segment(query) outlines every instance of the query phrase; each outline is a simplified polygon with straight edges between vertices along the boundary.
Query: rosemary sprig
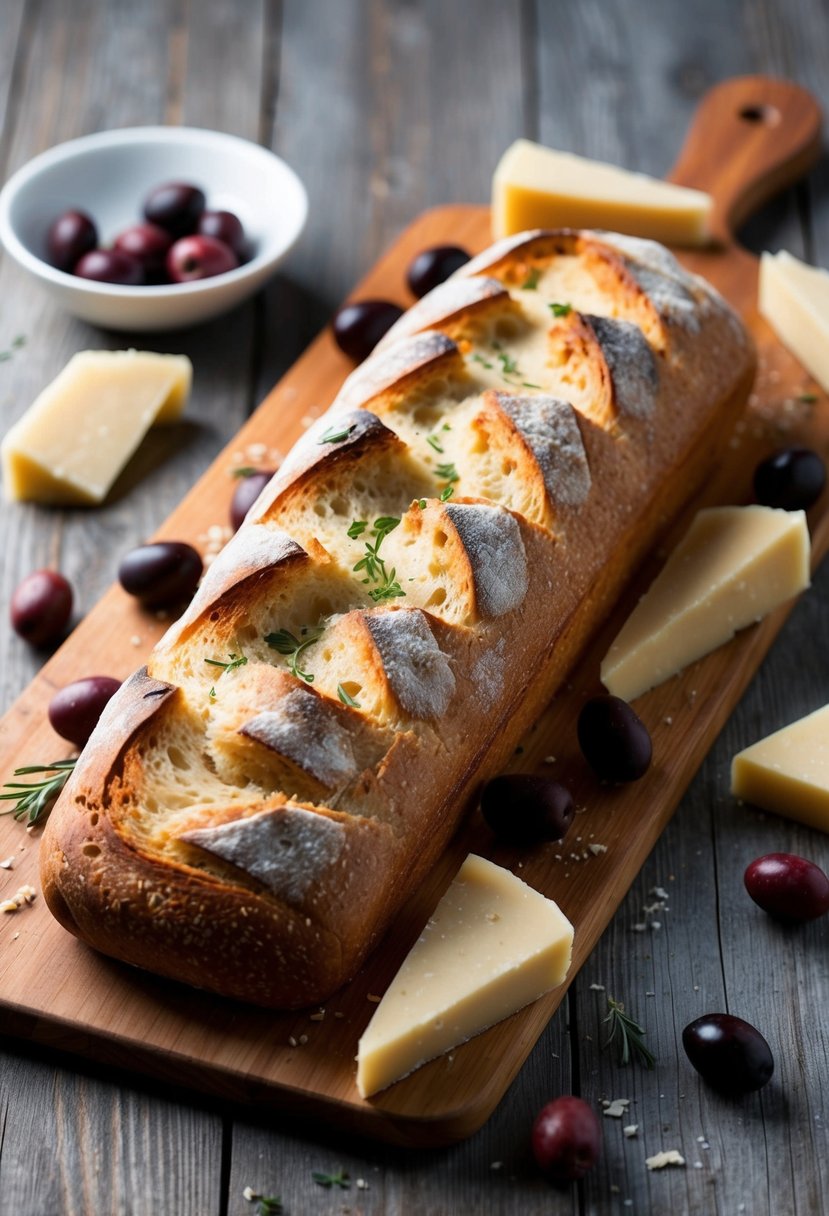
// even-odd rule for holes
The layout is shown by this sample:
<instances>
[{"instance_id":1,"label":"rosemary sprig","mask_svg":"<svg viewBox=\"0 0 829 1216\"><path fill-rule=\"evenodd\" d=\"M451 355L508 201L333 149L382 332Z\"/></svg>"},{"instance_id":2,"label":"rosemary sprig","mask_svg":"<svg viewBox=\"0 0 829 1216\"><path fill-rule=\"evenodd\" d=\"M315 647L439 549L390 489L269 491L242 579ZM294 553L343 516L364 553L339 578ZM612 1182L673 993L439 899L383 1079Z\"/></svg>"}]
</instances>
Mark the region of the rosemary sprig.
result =
<instances>
[{"instance_id":1,"label":"rosemary sprig","mask_svg":"<svg viewBox=\"0 0 829 1216\"><path fill-rule=\"evenodd\" d=\"M655 1057L645 1045L643 1041L645 1030L631 1015L626 1012L624 1004L607 995L608 1015L602 1020L610 1026L609 1034L604 1046L609 1047L618 1036L619 1047L619 1064L626 1065L630 1062L632 1055L639 1055L649 1070L655 1063Z\"/></svg>"},{"instance_id":2,"label":"rosemary sprig","mask_svg":"<svg viewBox=\"0 0 829 1216\"><path fill-rule=\"evenodd\" d=\"M37 773L42 774L51 773L55 775L38 782L6 782L2 788L8 792L0 793L0 800L11 800L15 805L3 809L0 814L12 814L16 820L26 819L26 827L33 826L46 818L74 768L77 759L71 758L43 766L39 765L21 767L14 770L14 776L26 776Z\"/></svg>"},{"instance_id":3,"label":"rosemary sprig","mask_svg":"<svg viewBox=\"0 0 829 1216\"><path fill-rule=\"evenodd\" d=\"M340 700L347 706L355 708L360 708L360 703L347 692L342 683L339 683L337 687L337 692Z\"/></svg>"},{"instance_id":4,"label":"rosemary sprig","mask_svg":"<svg viewBox=\"0 0 829 1216\"><path fill-rule=\"evenodd\" d=\"M340 1170L335 1173L328 1174L323 1172L313 1171L312 1176L313 1180L319 1185L329 1189L334 1186L344 1189L349 1189L350 1185L349 1176L347 1172Z\"/></svg>"},{"instance_id":5,"label":"rosemary sprig","mask_svg":"<svg viewBox=\"0 0 829 1216\"><path fill-rule=\"evenodd\" d=\"M247 664L248 660L244 655L237 655L233 653L229 653L229 662L225 662L211 658L207 658L203 661L207 664L221 668L228 672L243 666Z\"/></svg>"},{"instance_id":6,"label":"rosemary sprig","mask_svg":"<svg viewBox=\"0 0 829 1216\"><path fill-rule=\"evenodd\" d=\"M376 602L406 595L396 578L396 569L387 570L384 560L380 556L380 549L384 538L400 524L400 517L381 517L376 519L365 543L365 554L353 567L354 572L364 571L366 577L362 581L367 585L375 582L376 586L370 588L369 595ZM348 535L353 539L360 537L369 527L367 521L353 521L348 530Z\"/></svg>"},{"instance_id":7,"label":"rosemary sprig","mask_svg":"<svg viewBox=\"0 0 829 1216\"><path fill-rule=\"evenodd\" d=\"M323 626L312 627L304 627L300 629L300 639L289 631L284 629L273 632L265 636L264 640L268 646L287 658L290 671L293 675L309 684L314 683L314 675L303 670L299 665L299 660L302 653L306 648L319 640L325 630Z\"/></svg>"},{"instance_id":8,"label":"rosemary sprig","mask_svg":"<svg viewBox=\"0 0 829 1216\"><path fill-rule=\"evenodd\" d=\"M569 303L563 303L553 302L548 305L554 317L564 317L570 314L572 307Z\"/></svg>"},{"instance_id":9,"label":"rosemary sprig","mask_svg":"<svg viewBox=\"0 0 829 1216\"><path fill-rule=\"evenodd\" d=\"M344 427L333 424L328 427L318 440L318 444L322 444L339 442L347 438L355 428L355 424L352 423Z\"/></svg>"}]
</instances>

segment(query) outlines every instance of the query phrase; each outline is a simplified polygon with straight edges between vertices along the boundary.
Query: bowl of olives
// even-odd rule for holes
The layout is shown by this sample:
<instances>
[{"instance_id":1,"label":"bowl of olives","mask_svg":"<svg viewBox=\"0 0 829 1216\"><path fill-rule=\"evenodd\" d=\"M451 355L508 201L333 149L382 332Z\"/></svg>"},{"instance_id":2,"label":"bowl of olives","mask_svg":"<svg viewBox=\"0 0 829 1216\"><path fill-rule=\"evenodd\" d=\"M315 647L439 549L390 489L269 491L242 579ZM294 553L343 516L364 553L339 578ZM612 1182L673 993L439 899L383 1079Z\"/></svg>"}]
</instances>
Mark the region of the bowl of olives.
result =
<instances>
[{"instance_id":1,"label":"bowl of olives","mask_svg":"<svg viewBox=\"0 0 829 1216\"><path fill-rule=\"evenodd\" d=\"M140 331L183 328L213 318L235 306L261 287L299 237L307 216L307 195L298 177L277 155L249 141L219 132L185 127L144 127L105 131L60 144L32 160L11 177L0 193L0 241L22 268L34 276L61 306L80 318L109 329Z\"/></svg>"}]
</instances>

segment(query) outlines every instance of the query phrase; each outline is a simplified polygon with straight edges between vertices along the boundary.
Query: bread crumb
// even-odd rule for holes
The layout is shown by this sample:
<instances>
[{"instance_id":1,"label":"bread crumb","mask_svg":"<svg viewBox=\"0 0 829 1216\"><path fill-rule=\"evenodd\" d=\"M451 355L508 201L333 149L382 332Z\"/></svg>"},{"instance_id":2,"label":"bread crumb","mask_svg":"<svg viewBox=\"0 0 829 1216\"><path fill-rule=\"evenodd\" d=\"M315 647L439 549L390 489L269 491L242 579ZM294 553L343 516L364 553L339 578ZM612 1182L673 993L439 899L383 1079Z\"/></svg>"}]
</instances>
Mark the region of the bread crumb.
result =
<instances>
[{"instance_id":1,"label":"bread crumb","mask_svg":"<svg viewBox=\"0 0 829 1216\"><path fill-rule=\"evenodd\" d=\"M367 1000L372 1003L380 1003L382 998L378 995L369 993L367 996Z\"/></svg>"},{"instance_id":2,"label":"bread crumb","mask_svg":"<svg viewBox=\"0 0 829 1216\"><path fill-rule=\"evenodd\" d=\"M557 757L553 755L549 755L544 757L543 762L545 764L553 764L557 762Z\"/></svg>"},{"instance_id":3,"label":"bread crumb","mask_svg":"<svg viewBox=\"0 0 829 1216\"><path fill-rule=\"evenodd\" d=\"M494 1161L490 1163L490 1170L495 1171L501 1170L503 1167L503 1161Z\"/></svg>"},{"instance_id":4,"label":"bread crumb","mask_svg":"<svg viewBox=\"0 0 829 1216\"><path fill-rule=\"evenodd\" d=\"M360 1190L369 1190L369 1185L365 1179L361 1178L357 1178L355 1184L356 1188Z\"/></svg>"},{"instance_id":5,"label":"bread crumb","mask_svg":"<svg viewBox=\"0 0 829 1216\"><path fill-rule=\"evenodd\" d=\"M31 905L35 899L37 894L35 888L28 884L23 884L12 897L0 902L0 914L11 913L15 913L24 906Z\"/></svg>"},{"instance_id":6,"label":"bread crumb","mask_svg":"<svg viewBox=\"0 0 829 1216\"><path fill-rule=\"evenodd\" d=\"M677 1150L673 1149L660 1152L646 1159L645 1163L649 1171L665 1168L670 1165L684 1166L686 1164L685 1160Z\"/></svg>"},{"instance_id":7,"label":"bread crumb","mask_svg":"<svg viewBox=\"0 0 829 1216\"><path fill-rule=\"evenodd\" d=\"M309 1015L309 1020L316 1022L322 1022L325 1017L325 1009L321 1007L316 1013Z\"/></svg>"},{"instance_id":8,"label":"bread crumb","mask_svg":"<svg viewBox=\"0 0 829 1216\"><path fill-rule=\"evenodd\" d=\"M630 1099L614 1099L611 1101L603 1100L603 1104L604 1108L603 1113L606 1117L622 1118L630 1104Z\"/></svg>"},{"instance_id":9,"label":"bread crumb","mask_svg":"<svg viewBox=\"0 0 829 1216\"><path fill-rule=\"evenodd\" d=\"M638 1131L639 1125L635 1124L631 1124L623 1127L623 1135L627 1138L631 1138L635 1137Z\"/></svg>"},{"instance_id":10,"label":"bread crumb","mask_svg":"<svg viewBox=\"0 0 829 1216\"><path fill-rule=\"evenodd\" d=\"M587 847L594 856L604 855L608 850L608 846L598 843L591 843Z\"/></svg>"},{"instance_id":11,"label":"bread crumb","mask_svg":"<svg viewBox=\"0 0 829 1216\"><path fill-rule=\"evenodd\" d=\"M288 1043L292 1048L296 1048L298 1045L297 1039L293 1036L289 1036Z\"/></svg>"},{"instance_id":12,"label":"bread crumb","mask_svg":"<svg viewBox=\"0 0 829 1216\"><path fill-rule=\"evenodd\" d=\"M138 635L131 635L130 642L133 647L139 647L142 643L142 638Z\"/></svg>"},{"instance_id":13,"label":"bread crumb","mask_svg":"<svg viewBox=\"0 0 829 1216\"><path fill-rule=\"evenodd\" d=\"M244 1199L248 1202L252 1202L258 1198L257 1194L250 1186L246 1186L242 1193Z\"/></svg>"},{"instance_id":14,"label":"bread crumb","mask_svg":"<svg viewBox=\"0 0 829 1216\"><path fill-rule=\"evenodd\" d=\"M14 855L11 856L0 862L0 868L4 869L9 870L13 868L15 859Z\"/></svg>"},{"instance_id":15,"label":"bread crumb","mask_svg":"<svg viewBox=\"0 0 829 1216\"><path fill-rule=\"evenodd\" d=\"M591 991L603 992L606 990L604 985L600 984L593 983L589 986Z\"/></svg>"}]
</instances>

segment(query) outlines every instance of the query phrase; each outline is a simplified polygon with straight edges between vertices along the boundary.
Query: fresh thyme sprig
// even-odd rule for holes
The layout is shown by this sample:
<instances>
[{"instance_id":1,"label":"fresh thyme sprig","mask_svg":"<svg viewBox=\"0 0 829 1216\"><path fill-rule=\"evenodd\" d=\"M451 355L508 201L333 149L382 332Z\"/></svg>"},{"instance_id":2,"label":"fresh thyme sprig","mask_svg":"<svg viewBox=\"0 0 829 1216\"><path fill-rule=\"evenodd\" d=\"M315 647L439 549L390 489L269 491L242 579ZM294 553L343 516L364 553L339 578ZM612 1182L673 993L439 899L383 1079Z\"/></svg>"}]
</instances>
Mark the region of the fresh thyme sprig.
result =
<instances>
[{"instance_id":1,"label":"fresh thyme sprig","mask_svg":"<svg viewBox=\"0 0 829 1216\"><path fill-rule=\"evenodd\" d=\"M314 683L314 675L303 670L299 665L300 656L305 649L319 640L325 630L323 626L312 627L301 627L299 639L288 630L282 629L271 633L265 636L264 640L270 648L287 657L289 669L293 675L309 684Z\"/></svg>"},{"instance_id":2,"label":"fresh thyme sprig","mask_svg":"<svg viewBox=\"0 0 829 1216\"><path fill-rule=\"evenodd\" d=\"M355 708L360 708L360 703L347 692L342 683L339 683L337 687L337 692L340 700L347 706Z\"/></svg>"},{"instance_id":3,"label":"fresh thyme sprig","mask_svg":"<svg viewBox=\"0 0 829 1216\"><path fill-rule=\"evenodd\" d=\"M327 428L318 440L318 444L322 444L339 442L347 438L355 428L355 424L352 423L343 427L333 424Z\"/></svg>"},{"instance_id":4,"label":"fresh thyme sprig","mask_svg":"<svg viewBox=\"0 0 829 1216\"><path fill-rule=\"evenodd\" d=\"M448 462L446 463L437 465L435 471L437 476L446 483L441 492L440 497L440 501L445 502L454 493L454 485L460 478L454 463Z\"/></svg>"},{"instance_id":5,"label":"fresh thyme sprig","mask_svg":"<svg viewBox=\"0 0 829 1216\"><path fill-rule=\"evenodd\" d=\"M227 662L210 658L205 658L204 663L221 668L228 672L234 670L247 664L248 660L244 655L237 655L233 653L229 653L229 661Z\"/></svg>"},{"instance_id":6,"label":"fresh thyme sprig","mask_svg":"<svg viewBox=\"0 0 829 1216\"><path fill-rule=\"evenodd\" d=\"M604 1046L609 1047L618 1036L619 1050L619 1063L624 1066L629 1063L633 1055L638 1054L649 1070L655 1063L655 1057L645 1045L643 1041L645 1030L631 1015L626 1012L624 1004L607 995L608 1015L602 1020L610 1026L609 1034Z\"/></svg>"},{"instance_id":7,"label":"fresh thyme sprig","mask_svg":"<svg viewBox=\"0 0 829 1216\"><path fill-rule=\"evenodd\" d=\"M349 1189L350 1185L349 1176L347 1172L340 1170L335 1173L329 1174L317 1171L312 1171L312 1179L319 1185L329 1189L334 1186L344 1189Z\"/></svg>"},{"instance_id":8,"label":"fresh thyme sprig","mask_svg":"<svg viewBox=\"0 0 829 1216\"><path fill-rule=\"evenodd\" d=\"M365 585L377 584L369 589L369 594L376 603L384 600L406 596L396 578L395 568L388 570L380 553L382 542L400 523L400 517L381 517L375 520L365 544L365 554L353 567L354 572L364 571L366 577L362 580ZM353 521L348 530L347 535L353 539L361 537L369 528L368 521Z\"/></svg>"},{"instance_id":9,"label":"fresh thyme sprig","mask_svg":"<svg viewBox=\"0 0 829 1216\"><path fill-rule=\"evenodd\" d=\"M26 776L37 773L42 774L51 773L55 775L38 782L6 782L2 788L8 792L0 793L0 800L11 800L15 805L3 809L0 814L12 814L16 820L26 819L27 828L36 824L47 817L75 766L77 759L72 758L50 764L21 767L14 770L14 776Z\"/></svg>"}]
</instances>

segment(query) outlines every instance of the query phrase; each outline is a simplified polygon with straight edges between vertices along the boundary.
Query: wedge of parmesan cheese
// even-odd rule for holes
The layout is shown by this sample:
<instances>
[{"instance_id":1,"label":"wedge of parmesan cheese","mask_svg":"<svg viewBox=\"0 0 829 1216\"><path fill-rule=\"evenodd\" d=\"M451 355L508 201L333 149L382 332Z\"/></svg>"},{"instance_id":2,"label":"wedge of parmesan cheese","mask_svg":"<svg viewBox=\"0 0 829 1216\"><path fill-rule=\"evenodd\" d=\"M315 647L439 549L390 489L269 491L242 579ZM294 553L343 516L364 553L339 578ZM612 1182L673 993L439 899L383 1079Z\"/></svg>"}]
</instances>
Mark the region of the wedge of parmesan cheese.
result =
<instances>
[{"instance_id":1,"label":"wedge of parmesan cheese","mask_svg":"<svg viewBox=\"0 0 829 1216\"><path fill-rule=\"evenodd\" d=\"M731 790L734 796L829 833L829 704L757 742L735 755L731 771Z\"/></svg>"},{"instance_id":2,"label":"wedge of parmesan cheese","mask_svg":"<svg viewBox=\"0 0 829 1216\"><path fill-rule=\"evenodd\" d=\"M563 982L569 969L574 929L556 905L508 871L476 855L469 855L379 1004L358 1046L357 1085L362 1096L369 1096L506 1017Z\"/></svg>"},{"instance_id":3,"label":"wedge of parmesan cheese","mask_svg":"<svg viewBox=\"0 0 829 1216\"><path fill-rule=\"evenodd\" d=\"M804 264L784 250L775 255L762 253L759 283L759 311L772 327L782 342L825 390L829 391L829 272Z\"/></svg>"},{"instance_id":4,"label":"wedge of parmesan cheese","mask_svg":"<svg viewBox=\"0 0 829 1216\"><path fill-rule=\"evenodd\" d=\"M507 149L495 170L493 182L493 234L497 238L539 227L580 227L604 229L681 245L707 244L712 202L711 195L572 154L557 151L520 138Z\"/></svg>"},{"instance_id":5,"label":"wedge of parmesan cheese","mask_svg":"<svg viewBox=\"0 0 829 1216\"><path fill-rule=\"evenodd\" d=\"M94 504L101 502L151 426L178 420L188 399L193 368L188 357L130 350L126 351L86 351L76 354L5 436L1 447L4 492L7 498L56 505Z\"/></svg>"},{"instance_id":6,"label":"wedge of parmesan cheese","mask_svg":"<svg viewBox=\"0 0 829 1216\"><path fill-rule=\"evenodd\" d=\"M601 665L601 680L609 692L629 702L731 639L737 631L758 620L809 586L810 541L804 511L789 512L753 504L745 507L723 507L700 510L687 533L622 628Z\"/></svg>"}]
</instances>

